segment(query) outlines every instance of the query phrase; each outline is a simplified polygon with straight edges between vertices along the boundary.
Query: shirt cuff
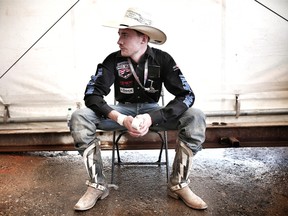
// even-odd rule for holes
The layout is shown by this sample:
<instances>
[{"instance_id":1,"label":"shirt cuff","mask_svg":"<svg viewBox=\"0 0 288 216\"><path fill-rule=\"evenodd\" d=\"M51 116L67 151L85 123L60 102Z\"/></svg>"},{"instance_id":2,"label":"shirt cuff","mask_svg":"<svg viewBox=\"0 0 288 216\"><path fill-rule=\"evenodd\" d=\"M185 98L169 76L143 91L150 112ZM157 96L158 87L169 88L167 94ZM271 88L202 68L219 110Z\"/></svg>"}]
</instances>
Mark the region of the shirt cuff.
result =
<instances>
[{"instance_id":1,"label":"shirt cuff","mask_svg":"<svg viewBox=\"0 0 288 216\"><path fill-rule=\"evenodd\" d=\"M164 122L164 120L162 114L162 110L157 110L155 111L149 112L149 114L151 117L153 126L158 126L160 124Z\"/></svg>"}]
</instances>

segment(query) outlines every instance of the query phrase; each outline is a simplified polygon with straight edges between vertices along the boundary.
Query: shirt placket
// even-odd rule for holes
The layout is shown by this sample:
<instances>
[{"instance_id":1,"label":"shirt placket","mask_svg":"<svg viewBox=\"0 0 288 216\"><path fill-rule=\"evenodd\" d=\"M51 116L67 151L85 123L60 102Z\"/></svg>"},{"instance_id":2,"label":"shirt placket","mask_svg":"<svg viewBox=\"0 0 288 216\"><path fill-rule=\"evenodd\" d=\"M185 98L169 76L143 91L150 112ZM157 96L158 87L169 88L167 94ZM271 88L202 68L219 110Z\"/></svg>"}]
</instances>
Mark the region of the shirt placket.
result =
<instances>
[{"instance_id":1,"label":"shirt placket","mask_svg":"<svg viewBox=\"0 0 288 216\"><path fill-rule=\"evenodd\" d=\"M144 67L140 67L142 66L139 64L138 64L134 67L135 69L135 71L137 75L138 76L140 81L142 84L143 85L144 85L143 82L144 77L143 74L144 73L143 70ZM136 89L135 90L137 93L137 99L141 99L141 95L142 89L140 85L138 84L136 80L135 81L135 85Z\"/></svg>"}]
</instances>

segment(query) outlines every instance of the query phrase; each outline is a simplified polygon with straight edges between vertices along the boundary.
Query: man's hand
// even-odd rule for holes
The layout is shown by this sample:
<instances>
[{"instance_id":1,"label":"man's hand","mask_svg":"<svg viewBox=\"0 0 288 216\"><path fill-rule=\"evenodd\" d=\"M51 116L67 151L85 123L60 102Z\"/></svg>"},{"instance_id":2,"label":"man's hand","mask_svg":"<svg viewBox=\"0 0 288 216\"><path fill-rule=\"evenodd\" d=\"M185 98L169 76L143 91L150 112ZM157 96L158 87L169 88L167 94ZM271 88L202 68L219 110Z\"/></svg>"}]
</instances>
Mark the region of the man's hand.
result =
<instances>
[{"instance_id":1,"label":"man's hand","mask_svg":"<svg viewBox=\"0 0 288 216\"><path fill-rule=\"evenodd\" d=\"M152 121L150 115L146 113L147 114L138 115L134 118L131 124L132 128L133 126L133 131L129 130L129 134L132 136L138 137L143 136L148 133L149 129L152 124ZM135 131L136 129L136 133Z\"/></svg>"},{"instance_id":2,"label":"man's hand","mask_svg":"<svg viewBox=\"0 0 288 216\"><path fill-rule=\"evenodd\" d=\"M139 137L143 136L148 133L149 129L152 124L152 121L150 115L146 113L147 114L138 115L134 118L131 116L127 116L120 113L114 110L113 111L109 113L108 117L115 120L116 121L121 125L127 128L129 134L134 137Z\"/></svg>"},{"instance_id":3,"label":"man's hand","mask_svg":"<svg viewBox=\"0 0 288 216\"><path fill-rule=\"evenodd\" d=\"M123 126L127 128L129 134L134 137L138 137L142 136L141 133L142 132L139 132L137 128L135 128L132 126L134 119L137 119L132 117L132 116L126 116L123 121Z\"/></svg>"}]
</instances>

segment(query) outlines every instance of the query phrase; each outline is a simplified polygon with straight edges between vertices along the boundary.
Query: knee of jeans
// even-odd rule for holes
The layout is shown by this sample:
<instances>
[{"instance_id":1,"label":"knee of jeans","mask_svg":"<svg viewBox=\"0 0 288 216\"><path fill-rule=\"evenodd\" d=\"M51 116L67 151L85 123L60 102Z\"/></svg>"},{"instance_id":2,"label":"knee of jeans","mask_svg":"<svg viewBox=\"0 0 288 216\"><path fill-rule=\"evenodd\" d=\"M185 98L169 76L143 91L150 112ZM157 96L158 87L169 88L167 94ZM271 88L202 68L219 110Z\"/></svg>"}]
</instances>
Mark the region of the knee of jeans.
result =
<instances>
[{"instance_id":1,"label":"knee of jeans","mask_svg":"<svg viewBox=\"0 0 288 216\"><path fill-rule=\"evenodd\" d=\"M96 118L93 114L95 115L93 111L89 109L85 108L87 109L79 109L73 112L72 116L71 117L71 125L70 130L73 131L77 130L75 131L81 130L84 128L91 131L92 133L96 131L96 126L94 122Z\"/></svg>"},{"instance_id":2,"label":"knee of jeans","mask_svg":"<svg viewBox=\"0 0 288 216\"><path fill-rule=\"evenodd\" d=\"M71 134L73 138L75 143L79 144L83 143L84 144L88 144L95 139L96 132L95 131L91 131L84 128L80 130L75 130L71 131Z\"/></svg>"},{"instance_id":3,"label":"knee of jeans","mask_svg":"<svg viewBox=\"0 0 288 216\"><path fill-rule=\"evenodd\" d=\"M71 123L79 120L82 115L83 117L83 113L84 113L82 109L78 109L74 111L71 116Z\"/></svg>"},{"instance_id":4,"label":"knee of jeans","mask_svg":"<svg viewBox=\"0 0 288 216\"><path fill-rule=\"evenodd\" d=\"M203 111L199 109L195 108L190 108L189 111L191 110L191 115L195 116L193 117L198 119L201 120L205 120L206 118L206 117Z\"/></svg>"},{"instance_id":5,"label":"knee of jeans","mask_svg":"<svg viewBox=\"0 0 288 216\"><path fill-rule=\"evenodd\" d=\"M206 126L206 118L205 114L199 109L191 108L187 110L180 119L179 122L182 127L194 127L196 126L205 128Z\"/></svg>"}]
</instances>

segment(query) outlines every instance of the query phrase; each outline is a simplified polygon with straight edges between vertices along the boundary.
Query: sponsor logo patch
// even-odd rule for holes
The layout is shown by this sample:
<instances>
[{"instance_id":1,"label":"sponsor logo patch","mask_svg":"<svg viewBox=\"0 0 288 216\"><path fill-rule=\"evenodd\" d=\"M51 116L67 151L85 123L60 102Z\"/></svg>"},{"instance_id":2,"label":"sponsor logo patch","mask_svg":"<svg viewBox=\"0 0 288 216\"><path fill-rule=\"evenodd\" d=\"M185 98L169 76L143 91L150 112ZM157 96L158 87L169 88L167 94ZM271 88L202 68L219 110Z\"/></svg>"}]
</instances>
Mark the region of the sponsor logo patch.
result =
<instances>
[{"instance_id":1,"label":"sponsor logo patch","mask_svg":"<svg viewBox=\"0 0 288 216\"><path fill-rule=\"evenodd\" d=\"M118 82L121 84L119 85L125 87L129 87L133 86L133 83L135 82L131 81L127 80L129 81L122 81Z\"/></svg>"},{"instance_id":2,"label":"sponsor logo patch","mask_svg":"<svg viewBox=\"0 0 288 216\"><path fill-rule=\"evenodd\" d=\"M116 68L118 72L118 76L125 79L129 78L132 74L131 69L130 71L130 67L127 61L123 61L125 62L121 62L117 64Z\"/></svg>"},{"instance_id":3,"label":"sponsor logo patch","mask_svg":"<svg viewBox=\"0 0 288 216\"><path fill-rule=\"evenodd\" d=\"M124 94L133 94L134 93L134 89L132 88L124 88L120 87L120 92Z\"/></svg>"}]
</instances>

